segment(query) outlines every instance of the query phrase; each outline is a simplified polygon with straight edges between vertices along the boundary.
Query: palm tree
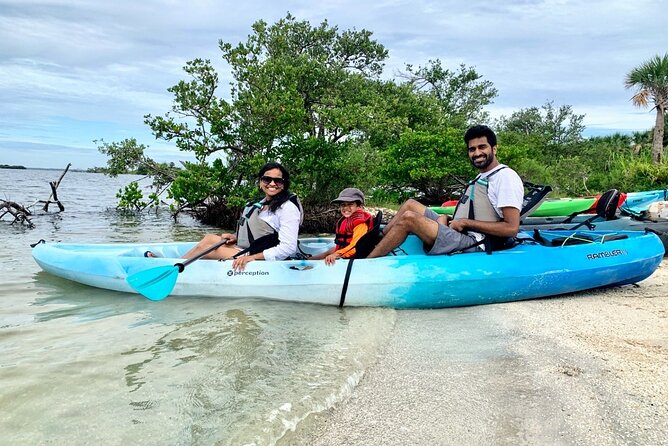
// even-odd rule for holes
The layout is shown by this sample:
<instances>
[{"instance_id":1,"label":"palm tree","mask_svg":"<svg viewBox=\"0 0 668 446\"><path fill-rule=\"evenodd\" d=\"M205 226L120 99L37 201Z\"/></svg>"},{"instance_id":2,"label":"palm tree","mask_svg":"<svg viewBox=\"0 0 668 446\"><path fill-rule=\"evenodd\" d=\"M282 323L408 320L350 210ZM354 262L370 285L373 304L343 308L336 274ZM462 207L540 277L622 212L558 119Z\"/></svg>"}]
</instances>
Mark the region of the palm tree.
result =
<instances>
[{"instance_id":1,"label":"palm tree","mask_svg":"<svg viewBox=\"0 0 668 446\"><path fill-rule=\"evenodd\" d=\"M668 52L662 57L658 55L645 62L628 73L625 79L625 85L627 89L635 87L639 90L636 93L632 98L633 104L639 107L647 107L652 99L656 109L656 119L653 138L652 151L652 158L655 164L660 163L663 157L663 142L665 126L664 116L668 107Z\"/></svg>"}]
</instances>

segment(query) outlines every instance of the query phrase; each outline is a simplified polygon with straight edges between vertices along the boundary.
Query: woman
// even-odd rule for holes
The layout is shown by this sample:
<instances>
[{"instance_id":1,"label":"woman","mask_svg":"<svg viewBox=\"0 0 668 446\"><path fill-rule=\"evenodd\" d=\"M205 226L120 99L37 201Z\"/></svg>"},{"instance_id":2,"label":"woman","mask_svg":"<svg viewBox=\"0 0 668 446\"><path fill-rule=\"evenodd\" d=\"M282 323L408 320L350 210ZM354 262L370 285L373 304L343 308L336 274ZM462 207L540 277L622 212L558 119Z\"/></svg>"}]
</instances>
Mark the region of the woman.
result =
<instances>
[{"instance_id":1,"label":"woman","mask_svg":"<svg viewBox=\"0 0 668 446\"><path fill-rule=\"evenodd\" d=\"M212 259L230 259L247 248L252 248L249 252L233 259L232 266L235 271L243 271L247 263L257 260L282 260L296 253L299 227L302 217L302 211L296 196L289 192L290 180L289 172L280 164L276 162L271 162L264 165L260 170L258 176L260 190L264 193L264 198L257 203L246 206L240 219L236 234L225 233L221 235L208 234L193 248L185 254L183 258L189 258L223 240L227 240L226 244L207 254L203 258ZM254 252L252 242L262 237L271 238L273 234L277 234L277 241L273 247Z\"/></svg>"}]
</instances>

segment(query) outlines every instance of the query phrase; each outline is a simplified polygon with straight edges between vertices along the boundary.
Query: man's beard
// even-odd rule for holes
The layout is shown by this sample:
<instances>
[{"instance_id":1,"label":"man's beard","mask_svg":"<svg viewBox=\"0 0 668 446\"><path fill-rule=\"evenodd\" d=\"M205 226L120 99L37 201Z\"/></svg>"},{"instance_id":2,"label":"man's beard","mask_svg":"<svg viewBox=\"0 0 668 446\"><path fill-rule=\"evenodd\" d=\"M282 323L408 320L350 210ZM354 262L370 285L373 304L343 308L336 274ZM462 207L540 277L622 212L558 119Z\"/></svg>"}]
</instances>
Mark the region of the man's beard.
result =
<instances>
[{"instance_id":1,"label":"man's beard","mask_svg":"<svg viewBox=\"0 0 668 446\"><path fill-rule=\"evenodd\" d=\"M488 167L493 162L494 158L493 154L488 155L484 155L484 160L479 157L478 156L474 162L474 159L470 159L472 165L476 168L480 170L482 170Z\"/></svg>"}]
</instances>

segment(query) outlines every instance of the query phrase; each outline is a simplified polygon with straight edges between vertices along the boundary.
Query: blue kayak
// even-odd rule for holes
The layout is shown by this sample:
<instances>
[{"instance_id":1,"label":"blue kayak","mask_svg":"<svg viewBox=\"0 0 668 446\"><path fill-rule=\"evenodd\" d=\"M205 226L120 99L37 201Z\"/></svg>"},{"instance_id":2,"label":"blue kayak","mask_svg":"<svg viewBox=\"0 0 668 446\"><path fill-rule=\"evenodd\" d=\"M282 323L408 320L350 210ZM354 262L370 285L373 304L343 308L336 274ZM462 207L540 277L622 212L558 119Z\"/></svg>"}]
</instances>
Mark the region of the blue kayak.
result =
<instances>
[{"instance_id":1,"label":"blue kayak","mask_svg":"<svg viewBox=\"0 0 668 446\"><path fill-rule=\"evenodd\" d=\"M657 234L663 243L665 252L664 256L668 256L668 219L649 220L645 219L638 219L627 216L616 217L612 219L597 218L592 219L590 215L581 215L570 219L568 223L564 223L563 217L527 217L522 219L520 229L524 231L530 231L536 229L542 230L571 229L577 225L582 226L589 222L586 228L599 231L651 231Z\"/></svg>"},{"instance_id":2,"label":"blue kayak","mask_svg":"<svg viewBox=\"0 0 668 446\"><path fill-rule=\"evenodd\" d=\"M647 212L651 204L655 202L668 200L668 189L661 189L663 190L658 190L638 192L632 192L628 193L626 199L619 209L622 214L638 217L643 217Z\"/></svg>"},{"instance_id":3,"label":"blue kayak","mask_svg":"<svg viewBox=\"0 0 668 446\"><path fill-rule=\"evenodd\" d=\"M659 265L664 253L664 247L656 234L634 231L541 231L535 235L523 234L523 242L509 249L488 254L481 252L434 256L425 256L420 239L412 235L391 255L374 259L338 260L334 266L328 266L321 260L254 261L249 263L243 272L233 272L230 261L197 260L189 265L177 276L171 296L208 296L218 298L254 298L348 306L382 306L398 308L439 308L516 301L634 283L649 277ZM195 243L121 244L38 243L33 249L33 257L43 270L54 275L87 285L122 292L119 297L136 298L135 290L127 282L128 277L155 268L164 268L182 261L179 257L193 247ZM332 246L332 239L314 238L300 240L303 251L313 253L321 252ZM149 249L160 258L144 258L143 253Z\"/></svg>"}]
</instances>

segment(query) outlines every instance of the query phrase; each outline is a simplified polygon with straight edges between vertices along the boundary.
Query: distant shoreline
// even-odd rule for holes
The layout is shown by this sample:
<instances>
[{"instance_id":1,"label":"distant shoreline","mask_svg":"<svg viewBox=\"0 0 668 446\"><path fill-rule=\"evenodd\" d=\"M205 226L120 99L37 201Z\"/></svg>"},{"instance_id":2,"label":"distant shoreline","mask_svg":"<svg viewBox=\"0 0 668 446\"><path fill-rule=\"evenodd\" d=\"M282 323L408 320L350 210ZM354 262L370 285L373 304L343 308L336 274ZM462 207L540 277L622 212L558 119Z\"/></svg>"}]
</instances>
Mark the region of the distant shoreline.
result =
<instances>
[{"instance_id":1,"label":"distant shoreline","mask_svg":"<svg viewBox=\"0 0 668 446\"><path fill-rule=\"evenodd\" d=\"M32 167L27 167L20 165L0 165L0 169L24 170L34 170L57 171L62 171L62 168L54 168ZM90 172L86 169L82 169L70 168L69 171L72 172L79 172L100 173L98 172Z\"/></svg>"}]
</instances>

